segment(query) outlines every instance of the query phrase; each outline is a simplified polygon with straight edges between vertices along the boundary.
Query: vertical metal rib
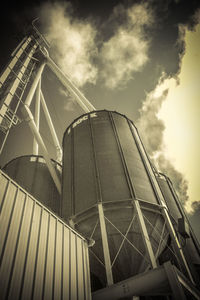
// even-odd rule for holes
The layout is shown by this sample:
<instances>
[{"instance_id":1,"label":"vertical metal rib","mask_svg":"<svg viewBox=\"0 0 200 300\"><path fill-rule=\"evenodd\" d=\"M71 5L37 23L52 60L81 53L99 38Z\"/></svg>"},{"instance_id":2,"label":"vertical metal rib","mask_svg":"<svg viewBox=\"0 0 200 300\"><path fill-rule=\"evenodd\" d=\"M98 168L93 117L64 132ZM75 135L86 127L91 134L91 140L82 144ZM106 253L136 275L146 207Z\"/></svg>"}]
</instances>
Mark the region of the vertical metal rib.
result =
<instances>
[{"instance_id":1,"label":"vertical metal rib","mask_svg":"<svg viewBox=\"0 0 200 300\"><path fill-rule=\"evenodd\" d=\"M36 203L34 200L32 211L30 223L29 229L29 233L28 238L26 251L24 264L23 269L21 284L19 295L19 300L22 298L22 295L24 284L25 275L27 263L28 253L29 251L30 241L32 230L33 219Z\"/></svg>"},{"instance_id":2,"label":"vertical metal rib","mask_svg":"<svg viewBox=\"0 0 200 300\"><path fill-rule=\"evenodd\" d=\"M99 173L98 166L96 151L93 128L90 115L88 115L88 120L90 129L91 139L92 148L93 158L95 173L95 179L96 177L95 183L97 196L97 200L98 202L102 202L102 198L101 185Z\"/></svg>"},{"instance_id":3,"label":"vertical metal rib","mask_svg":"<svg viewBox=\"0 0 200 300\"><path fill-rule=\"evenodd\" d=\"M8 283L8 285L6 295L6 299L8 299L9 291L10 291L10 287L12 279L14 266L16 258L16 255L18 247L19 240L21 231L22 223L24 215L25 206L27 198L27 195L25 195L25 197L22 209L21 217L19 226L17 236L16 242L15 249L12 261L11 269L9 278Z\"/></svg>"},{"instance_id":4,"label":"vertical metal rib","mask_svg":"<svg viewBox=\"0 0 200 300\"><path fill-rule=\"evenodd\" d=\"M119 138L115 123L111 112L108 112L112 127L117 144L120 155L122 162L126 179L129 189L131 196L132 199L135 199L136 197L136 193L132 182L130 177L128 168L124 154L122 148Z\"/></svg>"},{"instance_id":5,"label":"vertical metal rib","mask_svg":"<svg viewBox=\"0 0 200 300\"><path fill-rule=\"evenodd\" d=\"M43 208L39 208L41 209L40 214L39 226L38 231L37 243L36 250L35 262L34 269L33 280L32 285L31 300L34 298L35 283L36 275L38 257L39 247L40 238L41 230L42 216L43 212Z\"/></svg>"}]
</instances>

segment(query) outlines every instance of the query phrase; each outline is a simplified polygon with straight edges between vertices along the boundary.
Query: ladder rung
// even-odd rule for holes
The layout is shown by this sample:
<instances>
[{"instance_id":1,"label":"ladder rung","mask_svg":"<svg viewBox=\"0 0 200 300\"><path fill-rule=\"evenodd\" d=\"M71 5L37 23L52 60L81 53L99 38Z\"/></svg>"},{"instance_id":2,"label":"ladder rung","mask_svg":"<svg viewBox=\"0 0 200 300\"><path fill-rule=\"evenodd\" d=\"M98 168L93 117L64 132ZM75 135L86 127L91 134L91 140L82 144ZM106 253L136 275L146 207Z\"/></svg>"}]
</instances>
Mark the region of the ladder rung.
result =
<instances>
[{"instance_id":1,"label":"ladder rung","mask_svg":"<svg viewBox=\"0 0 200 300\"><path fill-rule=\"evenodd\" d=\"M8 66L8 68L9 68L12 73L13 71L13 75L14 74L16 78L18 78L23 85L25 85L25 82L20 78L18 76L13 69ZM25 73L22 73L20 69L19 73L20 71L23 75Z\"/></svg>"}]
</instances>

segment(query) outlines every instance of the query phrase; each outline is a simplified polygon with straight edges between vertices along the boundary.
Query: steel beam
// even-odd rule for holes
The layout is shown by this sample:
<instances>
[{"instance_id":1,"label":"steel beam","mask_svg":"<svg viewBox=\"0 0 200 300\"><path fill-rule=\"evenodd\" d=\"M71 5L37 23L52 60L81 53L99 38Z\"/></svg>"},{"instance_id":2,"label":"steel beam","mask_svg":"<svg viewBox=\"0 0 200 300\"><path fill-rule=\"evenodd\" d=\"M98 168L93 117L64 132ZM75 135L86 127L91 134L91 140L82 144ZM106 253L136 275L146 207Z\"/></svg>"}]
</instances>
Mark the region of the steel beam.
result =
<instances>
[{"instance_id":1,"label":"steel beam","mask_svg":"<svg viewBox=\"0 0 200 300\"><path fill-rule=\"evenodd\" d=\"M92 295L92 300L115 300L122 299L135 296L143 296L147 295L151 296L156 295L166 295L170 294L170 287L167 278L165 270L163 267L160 267L149 271L129 278L125 280L112 285L112 286L96 291Z\"/></svg>"},{"instance_id":2,"label":"steel beam","mask_svg":"<svg viewBox=\"0 0 200 300\"><path fill-rule=\"evenodd\" d=\"M138 296L172 296L173 299L186 300L187 298L185 294L184 288L190 292L195 299L200 300L200 293L194 285L174 266L170 262L166 262L161 266L155 269L137 275L112 285L112 286L93 292L92 297L93 300L115 300Z\"/></svg>"},{"instance_id":3,"label":"steel beam","mask_svg":"<svg viewBox=\"0 0 200 300\"><path fill-rule=\"evenodd\" d=\"M48 124L53 141L56 149L56 161L57 159L60 163L62 160L62 149L59 142L54 126L49 112L47 107L46 102L44 98L44 96L41 90L40 89L41 98L41 102L46 119Z\"/></svg>"},{"instance_id":4,"label":"steel beam","mask_svg":"<svg viewBox=\"0 0 200 300\"><path fill-rule=\"evenodd\" d=\"M41 83L41 79L40 77L36 91L35 108L35 116L34 114L35 119L35 123L38 130L39 132L40 116L40 95ZM33 144L33 153L34 155L38 155L38 144L35 138L34 137Z\"/></svg>"},{"instance_id":5,"label":"steel beam","mask_svg":"<svg viewBox=\"0 0 200 300\"><path fill-rule=\"evenodd\" d=\"M137 200L133 200L133 203L136 209L137 215L138 215L139 223L140 225L143 238L146 249L151 262L152 267L155 268L157 267L157 265L155 257L151 244L149 236L147 230L145 222L143 216L140 206L139 201Z\"/></svg>"},{"instance_id":6,"label":"steel beam","mask_svg":"<svg viewBox=\"0 0 200 300\"><path fill-rule=\"evenodd\" d=\"M74 97L77 102L86 113L91 111L95 110L95 108L86 98L74 84L67 75L63 73L61 69L57 66L51 58L47 56L47 64L63 85L63 86L67 88Z\"/></svg>"},{"instance_id":7,"label":"steel beam","mask_svg":"<svg viewBox=\"0 0 200 300\"><path fill-rule=\"evenodd\" d=\"M185 300L186 300L186 297L184 293L183 289L179 280L178 279L177 274L173 268L170 262L168 262L164 264L164 268L167 275L168 280L171 288L174 299Z\"/></svg>"},{"instance_id":8,"label":"steel beam","mask_svg":"<svg viewBox=\"0 0 200 300\"><path fill-rule=\"evenodd\" d=\"M99 216L101 233L103 248L104 258L106 273L108 287L109 286L113 284L113 279L111 262L109 249L107 233L106 228L104 215L102 203L100 203L99 202L98 207Z\"/></svg>"},{"instance_id":9,"label":"steel beam","mask_svg":"<svg viewBox=\"0 0 200 300\"><path fill-rule=\"evenodd\" d=\"M37 71L37 73L32 84L28 94L25 101L25 105L28 107L29 107L32 101L33 97L34 94L37 87L38 83L40 79L45 66L46 62L43 62L40 66Z\"/></svg>"}]
</instances>

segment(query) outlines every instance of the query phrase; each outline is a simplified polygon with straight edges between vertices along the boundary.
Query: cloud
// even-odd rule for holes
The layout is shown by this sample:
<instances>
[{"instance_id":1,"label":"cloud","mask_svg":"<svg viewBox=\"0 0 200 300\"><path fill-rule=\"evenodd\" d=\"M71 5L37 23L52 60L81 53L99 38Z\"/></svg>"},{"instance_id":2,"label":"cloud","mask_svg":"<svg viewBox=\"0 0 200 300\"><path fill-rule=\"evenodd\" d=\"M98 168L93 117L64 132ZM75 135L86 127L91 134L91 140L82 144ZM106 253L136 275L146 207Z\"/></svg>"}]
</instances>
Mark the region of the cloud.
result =
<instances>
[{"instance_id":1,"label":"cloud","mask_svg":"<svg viewBox=\"0 0 200 300\"><path fill-rule=\"evenodd\" d=\"M78 86L82 86L88 82L95 83L97 74L97 69L93 63L92 60L97 51L95 43L96 30L94 28L91 23L76 19L72 14L72 8L69 4L53 3L55 4L45 3L40 10L41 18L43 21L43 30L47 39L51 45L50 54L60 67L66 74L69 74L72 79Z\"/></svg>"},{"instance_id":2,"label":"cloud","mask_svg":"<svg viewBox=\"0 0 200 300\"><path fill-rule=\"evenodd\" d=\"M63 109L67 111L76 111L77 107L77 105L73 97L68 91L63 89L64 88L60 88L59 91L59 92L63 97L64 95L64 104Z\"/></svg>"},{"instance_id":3,"label":"cloud","mask_svg":"<svg viewBox=\"0 0 200 300\"><path fill-rule=\"evenodd\" d=\"M43 5L40 11L41 19L43 22L43 31L51 46L50 54L64 72L69 75L76 84L80 87L87 83L96 83L97 78L100 78L102 83L107 87L111 89L124 86L129 80L133 78L134 73L141 71L143 67L148 60L149 39L145 35L145 29L151 26L153 22L153 17L152 12L146 4L138 4L128 8L121 5L115 7L112 14L104 27L108 26L108 31L114 26L110 36L107 40L101 30L97 31L95 23L92 19L85 21L78 19L73 16L73 10L71 5L57 2L53 4L47 3Z\"/></svg>"},{"instance_id":4,"label":"cloud","mask_svg":"<svg viewBox=\"0 0 200 300\"><path fill-rule=\"evenodd\" d=\"M179 82L177 78L166 78L166 74L162 74L162 75L155 89L149 93L148 93L140 111L140 116L136 124L140 133L146 149L153 163L158 169L160 171L168 176L171 180L180 200L185 206L187 209L187 202L189 201L188 192L188 183L181 172L176 169L173 164L165 155L165 147L164 138L165 124L163 120L159 117L159 112L165 100L166 102L169 92L172 88L176 87Z\"/></svg>"},{"instance_id":5,"label":"cloud","mask_svg":"<svg viewBox=\"0 0 200 300\"><path fill-rule=\"evenodd\" d=\"M114 35L109 38L102 46L100 50L100 60L102 67L100 76L104 81L106 86L111 89L125 85L129 80L133 78L134 73L141 71L143 67L148 60L149 39L145 36L144 29L152 24L153 20L152 12L151 11L146 4L138 4L126 9L120 5L114 9L112 19L115 19L116 29ZM120 21L125 19L122 25L116 23L117 17Z\"/></svg>"},{"instance_id":6,"label":"cloud","mask_svg":"<svg viewBox=\"0 0 200 300\"><path fill-rule=\"evenodd\" d=\"M140 110L140 116L136 123L136 127L137 126L141 134L143 142L147 149L149 155L152 157L159 151L161 151L163 146L163 134L165 127L164 122L158 117L158 113L161 107L163 102L166 98L168 93L168 79L164 79L166 74L162 74L158 84L154 90L147 94L146 98L144 101Z\"/></svg>"}]
</instances>

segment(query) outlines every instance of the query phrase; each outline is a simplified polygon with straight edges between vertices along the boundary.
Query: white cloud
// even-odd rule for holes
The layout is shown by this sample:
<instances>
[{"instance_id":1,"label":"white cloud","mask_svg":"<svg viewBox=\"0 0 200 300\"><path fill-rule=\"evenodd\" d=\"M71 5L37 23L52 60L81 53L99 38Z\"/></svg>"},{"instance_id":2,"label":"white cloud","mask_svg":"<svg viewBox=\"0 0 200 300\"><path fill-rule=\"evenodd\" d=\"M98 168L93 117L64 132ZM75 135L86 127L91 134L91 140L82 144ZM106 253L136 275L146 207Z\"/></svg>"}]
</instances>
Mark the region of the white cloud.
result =
<instances>
[{"instance_id":1,"label":"white cloud","mask_svg":"<svg viewBox=\"0 0 200 300\"><path fill-rule=\"evenodd\" d=\"M158 168L170 177L188 213L192 213L195 207L199 207L199 196L200 190L198 181L200 160L199 156L200 148L199 132L200 124L199 80L200 74L200 23L193 31L189 31L186 27L180 26L180 41L184 41L185 45L185 52L182 58L178 77L174 78L161 79L154 91L150 92L147 96L140 111L141 116L137 123L138 128L143 138L146 147L151 156L156 162ZM200 20L197 15L195 20Z\"/></svg>"},{"instance_id":2,"label":"white cloud","mask_svg":"<svg viewBox=\"0 0 200 300\"><path fill-rule=\"evenodd\" d=\"M163 107L169 100L169 98L173 98L173 94L177 87L178 80L173 78L165 78L165 74L163 74L160 79L155 89L148 94L144 102L140 111L140 117L137 123L137 126L142 137L143 141L148 153L158 170L164 173L171 179L175 189L178 194L180 199L182 203L186 204L188 201L188 182L183 175L179 169L178 171L175 164L175 160L169 157L169 152L168 150L171 145L171 141L165 139L165 135L166 129L169 125L162 117L160 113ZM171 113L167 116L170 120ZM164 114L168 114L166 110ZM175 128L171 129L175 131Z\"/></svg>"},{"instance_id":3,"label":"white cloud","mask_svg":"<svg viewBox=\"0 0 200 300\"><path fill-rule=\"evenodd\" d=\"M134 73L140 71L148 59L149 40L145 35L145 28L151 25L153 21L152 13L146 4L137 4L127 9L121 5L114 8L111 18L114 22L116 26L115 31L108 41L104 42L100 33L98 39L98 50L96 41L97 33L97 29L91 21L85 21L79 20L73 17L71 12L73 8L68 4L55 3L53 4L44 4L41 10L42 19L46 25L46 37L51 46L50 54L64 72L67 73L78 86L82 86L87 83L96 83L97 77L100 77L103 83L110 89L123 86L132 78ZM125 21L121 26L120 15L122 15ZM94 59L99 62L98 66L94 64Z\"/></svg>"},{"instance_id":4,"label":"white cloud","mask_svg":"<svg viewBox=\"0 0 200 300\"><path fill-rule=\"evenodd\" d=\"M126 23L118 26L115 33L108 41L104 43L100 51L100 58L102 65L101 78L104 80L107 87L112 89L125 84L132 78L134 73L140 71L144 65L148 60L149 40L145 37L144 30L145 26L150 26L153 21L152 12L148 9L147 5L137 4L126 10L121 6L120 7L126 17ZM119 9L117 11L115 8L114 14L120 14ZM115 16L116 18L120 16Z\"/></svg>"},{"instance_id":5,"label":"white cloud","mask_svg":"<svg viewBox=\"0 0 200 300\"><path fill-rule=\"evenodd\" d=\"M72 17L70 14L71 9L69 5L57 3L58 4L45 4L42 9L41 13L45 19L46 27L46 37L51 46L51 54L60 67L65 73L69 74L72 79L78 86L82 86L87 82L96 82L97 70L92 61L93 56L96 55L96 51L95 40L96 32L90 23L81 21Z\"/></svg>"}]
</instances>

